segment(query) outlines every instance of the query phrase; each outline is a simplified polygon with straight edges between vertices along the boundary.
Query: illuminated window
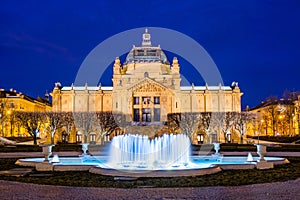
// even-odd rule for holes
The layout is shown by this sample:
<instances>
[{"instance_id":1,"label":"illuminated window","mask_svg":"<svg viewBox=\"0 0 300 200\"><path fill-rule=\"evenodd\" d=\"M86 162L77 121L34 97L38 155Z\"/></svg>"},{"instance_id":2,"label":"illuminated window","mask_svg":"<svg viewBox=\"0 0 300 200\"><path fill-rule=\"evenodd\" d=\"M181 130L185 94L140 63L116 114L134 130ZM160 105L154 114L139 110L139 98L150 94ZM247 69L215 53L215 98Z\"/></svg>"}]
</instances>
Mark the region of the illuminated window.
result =
<instances>
[{"instance_id":1,"label":"illuminated window","mask_svg":"<svg viewBox=\"0 0 300 200\"><path fill-rule=\"evenodd\" d=\"M96 135L94 134L90 134L90 142L96 142Z\"/></svg>"},{"instance_id":2,"label":"illuminated window","mask_svg":"<svg viewBox=\"0 0 300 200\"><path fill-rule=\"evenodd\" d=\"M143 104L150 104L151 100L151 97L142 97Z\"/></svg>"},{"instance_id":3,"label":"illuminated window","mask_svg":"<svg viewBox=\"0 0 300 200\"><path fill-rule=\"evenodd\" d=\"M134 109L134 120L135 122L139 122L140 120L140 118L139 109Z\"/></svg>"},{"instance_id":4,"label":"illuminated window","mask_svg":"<svg viewBox=\"0 0 300 200\"><path fill-rule=\"evenodd\" d=\"M143 108L142 111L142 121L145 122L151 122L151 109L147 108Z\"/></svg>"},{"instance_id":5,"label":"illuminated window","mask_svg":"<svg viewBox=\"0 0 300 200\"><path fill-rule=\"evenodd\" d=\"M79 131L76 135L76 141L77 143L81 143L82 141L82 135Z\"/></svg>"},{"instance_id":6,"label":"illuminated window","mask_svg":"<svg viewBox=\"0 0 300 200\"><path fill-rule=\"evenodd\" d=\"M154 108L154 121L157 121L155 122L160 121L160 108Z\"/></svg>"},{"instance_id":7,"label":"illuminated window","mask_svg":"<svg viewBox=\"0 0 300 200\"><path fill-rule=\"evenodd\" d=\"M134 97L134 105L138 105L139 103L139 97Z\"/></svg>"},{"instance_id":8,"label":"illuminated window","mask_svg":"<svg viewBox=\"0 0 300 200\"><path fill-rule=\"evenodd\" d=\"M160 104L160 97L154 97L154 104Z\"/></svg>"}]
</instances>

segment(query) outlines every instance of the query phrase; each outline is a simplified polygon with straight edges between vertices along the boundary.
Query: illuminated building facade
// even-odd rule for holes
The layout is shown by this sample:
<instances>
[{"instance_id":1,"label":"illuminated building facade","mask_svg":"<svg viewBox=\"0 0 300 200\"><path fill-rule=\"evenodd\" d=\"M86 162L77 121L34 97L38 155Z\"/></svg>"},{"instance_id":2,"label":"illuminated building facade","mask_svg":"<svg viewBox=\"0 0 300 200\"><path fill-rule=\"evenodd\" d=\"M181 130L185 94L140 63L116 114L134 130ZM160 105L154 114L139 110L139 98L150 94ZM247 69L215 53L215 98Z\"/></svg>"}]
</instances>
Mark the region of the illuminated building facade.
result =
<instances>
[{"instance_id":1,"label":"illuminated building facade","mask_svg":"<svg viewBox=\"0 0 300 200\"><path fill-rule=\"evenodd\" d=\"M40 112L51 111L52 109L51 105L49 101L49 96L50 95L46 94L45 98L37 97L39 98L34 98L12 89L8 90L0 89L0 136L7 137L28 136L25 129L21 127L17 120L15 120L14 116L14 112L20 111L27 112Z\"/></svg>"},{"instance_id":2,"label":"illuminated building facade","mask_svg":"<svg viewBox=\"0 0 300 200\"><path fill-rule=\"evenodd\" d=\"M224 85L212 86L207 85L201 86L196 86L193 84L190 86L181 86L181 82L180 67L178 59L174 57L171 64L160 46L152 46L150 33L146 30L142 37L142 42L141 46L133 46L123 63L116 57L113 68L112 86L91 86L87 85L81 86L74 85L68 86L62 86L58 82L52 92L52 97L53 111L60 112L91 112L110 111L125 114L127 122L131 122L133 126L142 124L159 126L166 122L168 113L191 112L241 112L241 99L242 93L237 84L230 86L222 86Z\"/></svg>"},{"instance_id":3,"label":"illuminated building facade","mask_svg":"<svg viewBox=\"0 0 300 200\"><path fill-rule=\"evenodd\" d=\"M252 122L249 126L250 127L247 134L253 136L294 136L299 134L300 126L300 116L299 111L300 105L299 101L300 95L294 99L269 99L261 103L255 107L251 109L251 112L256 114L256 120Z\"/></svg>"}]
</instances>

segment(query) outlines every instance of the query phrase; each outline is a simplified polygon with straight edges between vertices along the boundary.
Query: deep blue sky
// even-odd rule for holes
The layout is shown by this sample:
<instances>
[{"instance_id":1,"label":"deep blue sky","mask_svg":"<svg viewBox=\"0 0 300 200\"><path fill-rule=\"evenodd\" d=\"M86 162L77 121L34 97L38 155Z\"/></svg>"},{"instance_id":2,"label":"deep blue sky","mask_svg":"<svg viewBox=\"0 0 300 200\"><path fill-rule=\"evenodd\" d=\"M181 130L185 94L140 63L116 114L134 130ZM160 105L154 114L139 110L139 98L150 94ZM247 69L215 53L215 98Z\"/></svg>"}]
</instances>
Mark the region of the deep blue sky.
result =
<instances>
[{"instance_id":1,"label":"deep blue sky","mask_svg":"<svg viewBox=\"0 0 300 200\"><path fill-rule=\"evenodd\" d=\"M220 1L212 0L202 1L198 0L192 1L168 1L164 0L156 1L64 1L53 0L47 2L35 1L12 1L0 1L0 88L12 88L35 97L53 89L54 83L58 81L65 85L70 85L74 80L81 63L90 51L101 42L110 36L129 29L141 27L162 27L176 30L193 38L206 49L220 70L224 82L227 86L233 81L238 81L241 89L245 94L242 98L243 106L249 105L252 107L271 96L281 96L285 90L300 91L300 80L299 76L300 68L300 0L250 0ZM188 64L180 65L188 73ZM111 83L111 77L107 77L107 83Z\"/></svg>"}]
</instances>

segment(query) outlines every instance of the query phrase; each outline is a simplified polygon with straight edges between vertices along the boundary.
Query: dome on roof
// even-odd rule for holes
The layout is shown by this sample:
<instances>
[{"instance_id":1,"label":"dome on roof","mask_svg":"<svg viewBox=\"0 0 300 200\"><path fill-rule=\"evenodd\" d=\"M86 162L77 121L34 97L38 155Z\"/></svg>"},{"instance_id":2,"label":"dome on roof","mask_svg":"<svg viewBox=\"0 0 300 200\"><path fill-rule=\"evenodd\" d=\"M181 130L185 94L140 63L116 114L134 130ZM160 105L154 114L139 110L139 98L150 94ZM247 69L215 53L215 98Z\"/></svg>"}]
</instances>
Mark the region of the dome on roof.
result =
<instances>
[{"instance_id":1,"label":"dome on roof","mask_svg":"<svg viewBox=\"0 0 300 200\"><path fill-rule=\"evenodd\" d=\"M166 64L170 64L169 63L165 54L158 44L158 46L153 46L151 45L151 41L150 39L151 37L149 33L147 27L143 35L142 46L134 46L128 54L126 58L126 60L124 64L136 63L153 62L158 62Z\"/></svg>"}]
</instances>

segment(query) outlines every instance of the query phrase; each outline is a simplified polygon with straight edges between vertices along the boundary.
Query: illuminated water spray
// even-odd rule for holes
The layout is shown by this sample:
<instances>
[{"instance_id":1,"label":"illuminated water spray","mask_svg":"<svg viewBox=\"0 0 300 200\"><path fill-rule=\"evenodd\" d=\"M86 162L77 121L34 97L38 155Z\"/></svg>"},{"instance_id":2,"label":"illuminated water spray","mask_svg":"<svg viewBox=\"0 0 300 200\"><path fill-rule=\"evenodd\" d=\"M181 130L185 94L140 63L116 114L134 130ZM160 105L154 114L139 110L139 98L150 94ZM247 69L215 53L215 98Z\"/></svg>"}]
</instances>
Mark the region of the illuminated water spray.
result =
<instances>
[{"instance_id":1,"label":"illuminated water spray","mask_svg":"<svg viewBox=\"0 0 300 200\"><path fill-rule=\"evenodd\" d=\"M161 137L157 137L153 139L149 139L148 136L142 135L135 135L129 134L127 135L120 135L113 138L112 143L109 150L109 160L108 165L115 168L122 168L126 167L130 168L132 167L136 168L159 169L164 168L185 166L189 164L190 154L190 141L187 135L181 134L174 135L172 134L166 134Z\"/></svg>"}]
</instances>

